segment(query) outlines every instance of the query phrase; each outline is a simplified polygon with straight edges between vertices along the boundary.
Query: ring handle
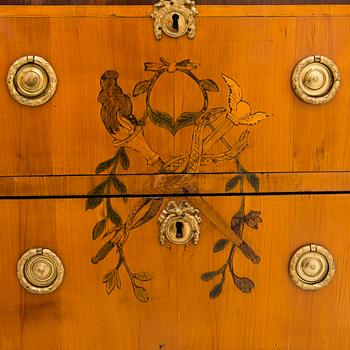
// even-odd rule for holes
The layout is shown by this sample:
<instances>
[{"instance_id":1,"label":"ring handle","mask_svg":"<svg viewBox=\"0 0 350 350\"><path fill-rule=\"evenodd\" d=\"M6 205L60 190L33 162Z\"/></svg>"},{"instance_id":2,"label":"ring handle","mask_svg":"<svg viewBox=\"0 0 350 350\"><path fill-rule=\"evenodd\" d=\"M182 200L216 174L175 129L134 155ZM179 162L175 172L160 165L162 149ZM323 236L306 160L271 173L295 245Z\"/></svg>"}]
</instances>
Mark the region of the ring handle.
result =
<instances>
[{"instance_id":1,"label":"ring handle","mask_svg":"<svg viewBox=\"0 0 350 350\"><path fill-rule=\"evenodd\" d=\"M42 105L52 98L57 88L57 76L52 66L44 58L37 56L24 56L16 60L10 67L7 76L7 83L10 94L15 100L21 104L34 107Z\"/></svg>"},{"instance_id":2,"label":"ring handle","mask_svg":"<svg viewBox=\"0 0 350 350\"><path fill-rule=\"evenodd\" d=\"M308 244L298 249L291 258L289 268L290 276L293 282L300 288L306 290L317 290L323 288L330 282L334 275L335 271L335 264L332 254L325 248L316 244Z\"/></svg>"},{"instance_id":3,"label":"ring handle","mask_svg":"<svg viewBox=\"0 0 350 350\"><path fill-rule=\"evenodd\" d=\"M58 256L55 253L48 249L42 248L34 248L24 253L17 263L17 276L22 286L28 291L35 294L47 294L52 292L58 288L63 281L64 271L64 267L62 262Z\"/></svg>"},{"instance_id":4,"label":"ring handle","mask_svg":"<svg viewBox=\"0 0 350 350\"><path fill-rule=\"evenodd\" d=\"M305 102L311 104L323 104L329 102L335 95L340 86L340 74L337 66L332 60L326 57L318 55L314 55L305 58L298 63L293 71L292 80L293 89L298 97Z\"/></svg>"}]
</instances>

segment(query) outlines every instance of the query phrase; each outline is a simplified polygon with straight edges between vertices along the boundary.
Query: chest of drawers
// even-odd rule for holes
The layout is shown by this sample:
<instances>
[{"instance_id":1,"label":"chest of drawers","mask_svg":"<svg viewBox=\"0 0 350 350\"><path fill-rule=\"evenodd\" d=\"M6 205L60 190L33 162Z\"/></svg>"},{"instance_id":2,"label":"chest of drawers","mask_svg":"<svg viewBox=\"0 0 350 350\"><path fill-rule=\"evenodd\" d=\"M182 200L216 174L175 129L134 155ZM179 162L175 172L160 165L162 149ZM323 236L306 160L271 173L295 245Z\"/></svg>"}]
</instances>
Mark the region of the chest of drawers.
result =
<instances>
[{"instance_id":1,"label":"chest of drawers","mask_svg":"<svg viewBox=\"0 0 350 350\"><path fill-rule=\"evenodd\" d=\"M0 17L1 43L0 72L2 76L0 109L2 150L0 154L0 224L1 234L0 349L209 349L348 349L350 302L348 281L349 267L349 172L350 168L348 108L349 104L350 46L347 33L350 6L198 6L195 38L171 38L165 35L157 41L153 31L152 6L3 7ZM36 107L19 104L8 91L8 71L12 63L22 56L30 63L41 57L51 64L57 78L57 90L46 103ZM307 104L294 94L291 78L295 65L307 56L328 57L336 64L341 76L341 86L332 99L324 104ZM316 291L300 289L290 278L289 265L295 250L304 246L324 246L335 260L325 269L335 275L329 285ZM41 248L55 252L64 265L63 281L53 293L40 294L40 285L34 285L34 294L24 289L17 279L29 280L47 273L47 263L16 271L18 261L26 251L42 256ZM12 89L19 89L17 77L12 79Z\"/></svg>"}]
</instances>

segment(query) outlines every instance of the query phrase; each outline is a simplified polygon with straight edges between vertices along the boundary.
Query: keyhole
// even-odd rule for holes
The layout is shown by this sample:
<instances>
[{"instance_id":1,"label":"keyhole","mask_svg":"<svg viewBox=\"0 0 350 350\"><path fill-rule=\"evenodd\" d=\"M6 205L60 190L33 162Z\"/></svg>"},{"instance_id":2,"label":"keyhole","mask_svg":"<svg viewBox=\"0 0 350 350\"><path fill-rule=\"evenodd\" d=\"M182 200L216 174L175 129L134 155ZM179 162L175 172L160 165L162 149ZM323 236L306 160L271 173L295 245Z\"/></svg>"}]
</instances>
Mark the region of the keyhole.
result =
<instances>
[{"instance_id":1,"label":"keyhole","mask_svg":"<svg viewBox=\"0 0 350 350\"><path fill-rule=\"evenodd\" d=\"M179 15L177 14L173 14L172 17L173 23L172 27L173 25L173 30L177 32L179 31L179 22L178 24L179 19Z\"/></svg>"},{"instance_id":2,"label":"keyhole","mask_svg":"<svg viewBox=\"0 0 350 350\"><path fill-rule=\"evenodd\" d=\"M184 226L182 222L181 221L177 221L175 225L176 227L176 238L180 238L179 239L183 238L183 226Z\"/></svg>"}]
</instances>

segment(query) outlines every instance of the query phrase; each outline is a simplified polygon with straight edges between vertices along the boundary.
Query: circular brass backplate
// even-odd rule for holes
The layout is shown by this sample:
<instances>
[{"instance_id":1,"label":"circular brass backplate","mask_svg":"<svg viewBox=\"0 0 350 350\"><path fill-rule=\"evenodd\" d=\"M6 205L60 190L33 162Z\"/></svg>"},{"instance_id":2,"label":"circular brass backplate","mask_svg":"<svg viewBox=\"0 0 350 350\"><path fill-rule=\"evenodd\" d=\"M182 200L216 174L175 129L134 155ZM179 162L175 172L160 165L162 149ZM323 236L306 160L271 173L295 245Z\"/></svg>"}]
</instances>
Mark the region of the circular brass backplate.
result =
<instances>
[{"instance_id":1,"label":"circular brass backplate","mask_svg":"<svg viewBox=\"0 0 350 350\"><path fill-rule=\"evenodd\" d=\"M8 88L12 97L20 103L29 106L38 106L45 103L54 95L57 85L57 79L55 71L52 67L44 58L37 56L25 56L16 60L9 69L7 79Z\"/></svg>"},{"instance_id":2,"label":"circular brass backplate","mask_svg":"<svg viewBox=\"0 0 350 350\"><path fill-rule=\"evenodd\" d=\"M17 264L17 275L22 286L28 291L35 294L47 294L52 292L59 287L63 279L64 273L64 269L63 264L59 257L53 252L47 249L40 248L36 248L28 251L20 258Z\"/></svg>"},{"instance_id":3,"label":"circular brass backplate","mask_svg":"<svg viewBox=\"0 0 350 350\"><path fill-rule=\"evenodd\" d=\"M300 248L295 252L290 261L289 269L291 278L297 286L305 290L316 290L325 287L333 277L335 272L335 265L334 260L329 251L320 245L310 244Z\"/></svg>"},{"instance_id":4,"label":"circular brass backplate","mask_svg":"<svg viewBox=\"0 0 350 350\"><path fill-rule=\"evenodd\" d=\"M337 66L333 61L326 57L325 56L314 56L310 56L305 58L298 63L295 68L292 77L292 82L295 93L305 102L312 104L322 104L331 100L335 95L340 85L340 75Z\"/></svg>"}]
</instances>

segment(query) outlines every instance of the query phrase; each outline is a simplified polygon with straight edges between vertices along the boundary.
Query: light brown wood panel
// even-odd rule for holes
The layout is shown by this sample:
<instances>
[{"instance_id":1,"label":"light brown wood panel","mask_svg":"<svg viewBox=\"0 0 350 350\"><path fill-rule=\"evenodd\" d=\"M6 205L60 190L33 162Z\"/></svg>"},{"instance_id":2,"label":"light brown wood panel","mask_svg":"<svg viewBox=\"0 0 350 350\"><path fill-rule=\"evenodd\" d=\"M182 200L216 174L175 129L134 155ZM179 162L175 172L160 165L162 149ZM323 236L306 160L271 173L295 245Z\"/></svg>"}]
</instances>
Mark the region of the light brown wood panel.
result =
<instances>
[{"instance_id":1,"label":"light brown wood panel","mask_svg":"<svg viewBox=\"0 0 350 350\"><path fill-rule=\"evenodd\" d=\"M150 6L74 7L31 7L26 10L12 6L0 8L0 51L7 53L0 56L0 113L2 149L0 153L0 274L3 280L0 298L0 349L57 349L198 350L269 350L274 349L321 350L350 348L348 334L350 330L349 253L349 181L350 167L347 110L350 100L347 78L350 74L350 48L346 33L350 22L350 6L200 7L195 40L154 39ZM249 102L251 110L274 114L254 127L235 126L225 133L225 141L210 144L210 125L219 130L227 115L221 110L216 120L209 114L202 113L196 125L180 129L174 134L149 122L136 124L128 113L115 123L130 137L125 148L131 162L130 169L125 154L95 174L96 166L116 155L112 132L105 129L100 117L100 77L107 70L119 71L118 84L131 99L135 117L140 121L145 112L145 93L133 98L135 84L152 78L154 71L143 69L162 66L165 72L156 83L149 100L153 108L167 113L175 120L181 113L199 111L205 99L194 82L210 85L208 107L224 107L229 111L229 88L239 90L229 78L235 79L243 91L243 100ZM32 54L45 57L55 68L59 82L55 97L42 107L32 108L19 105L10 96L5 82L9 65L18 57ZM293 67L301 58L315 54L327 55L337 63L342 77L342 85L336 97L326 105L312 106L301 102L293 93L290 81ZM22 253L34 247L44 247L54 250L62 259L66 269L64 283L52 294L39 296L27 293L16 280L16 263ZM331 284L318 292L306 292L297 288L288 277L288 261L297 248L308 243L321 244L330 250L336 261L337 271ZM170 199L180 201L173 193L183 193L189 202L200 208L202 220L199 245L160 245L157 218ZM222 291L213 288L220 276L205 282L200 278L203 273L220 268L227 260L233 241L237 246L233 262L235 274L254 280L246 281L242 289L252 289L251 293L243 293L236 288L227 268ZM227 142L234 144L245 129L250 129L249 145L239 157L241 164L221 156ZM121 286L108 295L102 278L113 268L120 270ZM230 227L232 215L244 209L244 243L235 230L236 222ZM250 260L241 254L245 241L261 258L261 263L249 249ZM222 238L230 238L221 252L213 252L215 243ZM254 215L259 231L249 228L247 213ZM145 161L155 159L146 142L162 158L150 165ZM234 178L230 195L225 192L228 178ZM204 205L195 194L202 194L211 207ZM101 246L109 248L113 246L105 258ZM152 197L148 203L139 200L145 195ZM136 292L135 282L147 289ZM93 231L102 221L104 230ZM151 220L135 229L140 220ZM248 194L243 201L238 192ZM177 163L168 163L181 155ZM213 119L207 126L205 117ZM330 191L345 193L330 195Z\"/></svg>"},{"instance_id":2,"label":"light brown wood panel","mask_svg":"<svg viewBox=\"0 0 350 350\"><path fill-rule=\"evenodd\" d=\"M320 170L329 168L330 164L339 169L346 167L348 150L350 146L346 129L348 124L347 111L347 102L344 103L348 95L347 90L347 85L349 49L348 43L343 39L345 38L346 22L344 18L339 18L336 20L332 18L328 18L326 22L317 17L313 19L301 16L297 20L297 32L296 55L298 60L313 53L320 53L335 60L341 73L343 79L343 83L339 92L335 98L327 104L318 106L308 106L296 99L296 106L294 134L294 152L293 169L299 169L301 165L305 169Z\"/></svg>"},{"instance_id":3,"label":"light brown wood panel","mask_svg":"<svg viewBox=\"0 0 350 350\"><path fill-rule=\"evenodd\" d=\"M200 245L181 251L179 262L179 349L231 350L272 349L340 349L349 348L349 337L350 298L348 286L349 242L346 233L350 226L347 216L349 196L309 196L249 198L247 202L247 210L261 210L263 221L258 231L247 229L243 235L261 257L261 264L254 265L239 252L234 259L235 270L239 276L248 277L254 281L256 286L250 294L241 293L234 285L231 276L227 274L221 295L212 301L209 297L210 288L220 281L220 277L208 282L200 281L199 276L204 272L220 268L226 262L229 252L229 247L219 253L213 253L211 248L218 239L223 238L204 216ZM302 291L292 283L288 275L289 259L296 249L307 243L321 244L330 250L336 260L336 273L332 282L322 290L315 292ZM209 199L219 213L229 220L239 207L239 202L223 198L219 200Z\"/></svg>"},{"instance_id":4,"label":"light brown wood panel","mask_svg":"<svg viewBox=\"0 0 350 350\"><path fill-rule=\"evenodd\" d=\"M247 198L246 210L261 210L263 220L258 231L246 229L244 237L261 257L261 264L254 265L238 252L234 260L236 274L252 278L256 285L250 294L243 294L233 284L231 277L227 276L221 295L214 300L209 298L209 292L216 280L205 282L199 279L202 273L220 267L227 258L227 248L219 253L212 253L213 244L223 235L202 214L201 239L199 245L161 247L158 240L156 220L133 232L125 248L127 260L134 271L150 271L154 276L149 289L151 300L147 303L140 303L134 298L126 272L121 270L122 289L107 295L102 284L102 275L113 263L114 255L96 265L89 262L101 243L91 240L90 232L98 214L91 211L83 213L84 200L73 199L55 200L1 201L0 240L2 251L0 270L2 278L0 322L0 349L37 349L39 343L43 348L62 349L86 349L115 348L148 350L167 349L249 350L254 349L346 349L350 345L347 335L349 331L350 303L348 280L350 262L348 251L350 244L348 232L350 225L348 213L350 198L345 195L323 195L319 196L276 196ZM31 295L19 285L15 272L17 260L24 251L37 246L44 246L53 250L62 258L65 266L65 280L56 292L48 295ZM328 286L317 292L302 291L291 282L288 275L288 262L293 253L301 244L318 243L329 249L336 261L336 275ZM228 222L239 205L239 199L227 198L213 199L208 199ZM129 207L137 200L129 199Z\"/></svg>"},{"instance_id":5,"label":"light brown wood panel","mask_svg":"<svg viewBox=\"0 0 350 350\"><path fill-rule=\"evenodd\" d=\"M17 177L0 177L0 199L29 199L32 197L56 197L60 198L69 197L87 198L89 191L103 181L108 179L108 175L66 176ZM260 181L260 186L258 194L266 195L269 194L322 193L338 192L345 193L349 193L350 172L337 172L327 173L317 172L315 173L270 173L258 174ZM232 177L237 175L237 173L230 173L204 174L195 174L188 188L191 190L192 194L207 196L220 195L231 195L236 196L241 193L237 186L228 192L224 193L226 184ZM117 177L127 186L129 196L155 196L153 185L161 178L170 180L174 175L172 174L158 174L146 175L132 174L126 175L124 174ZM156 193L157 196L171 196L182 191L180 190L175 193L170 189L163 188L161 192ZM250 195L256 195L255 189L245 186L244 193ZM113 192L109 194L112 197L123 196L118 193Z\"/></svg>"},{"instance_id":6,"label":"light brown wood panel","mask_svg":"<svg viewBox=\"0 0 350 350\"><path fill-rule=\"evenodd\" d=\"M184 38L173 40L165 37L159 42L154 39L152 21L148 18L150 7L117 7L111 9L85 7L81 9L60 7L44 10L37 6L21 16L19 11L7 6L0 22L2 36L1 49L7 53L0 58L0 67L3 83L0 88L2 98L1 111L3 150L0 160L0 174L5 175L64 174L91 174L99 162L112 156L115 148L99 117L100 104L96 101L100 89L99 82L101 74L108 69L115 69L120 73L119 84L130 97L136 82L151 78L152 73L143 71L144 62L157 62L161 56L172 62L188 58L201 65L194 71L199 79L214 79L220 88L220 93L209 92L209 106L227 106L228 89L221 77L221 72L237 80L242 87L244 99L250 103L253 111L273 112L273 117L251 129L248 150L241 155L244 165L251 171L330 171L349 170L346 106L350 103L345 80L350 70L347 64L350 50L346 37L348 18L348 7L337 6L317 7L286 7L262 11L258 6L250 9L238 6L236 14L228 7L203 7L203 13L197 20L198 31L195 40ZM19 105L9 95L5 82L8 67L17 57L33 53L47 58L55 68L59 81L58 89L53 99L42 107L32 108ZM313 106L303 103L294 95L290 85L290 78L294 66L300 58L317 53L328 55L338 64L344 81L338 95L327 105ZM197 110L203 99L194 89L193 82L176 73L164 75L154 89L152 101L157 108L169 112L174 117L187 110ZM167 161L175 155L184 153L189 149L190 128L180 130L174 138L167 130L146 125L145 135L152 147ZM153 172L139 155L130 150L134 172ZM132 99L135 116L140 119L145 109L144 94ZM243 129L239 126L226 136L232 143ZM206 171L232 170L231 165L209 166Z\"/></svg>"},{"instance_id":7,"label":"light brown wood panel","mask_svg":"<svg viewBox=\"0 0 350 350\"><path fill-rule=\"evenodd\" d=\"M2 174L13 174L92 173L97 164L104 158L110 158L115 152L111 139L104 127L99 116L100 108L97 98L100 89L99 84L100 77L105 70L114 69L120 72L119 82L127 94L131 96L135 83L144 79L143 63L153 57L158 58L167 54L168 46L157 44L153 39L152 31L143 31L149 25L149 19L136 19L137 25L130 19L119 21L111 19L101 22L95 19L36 19L29 18L22 20L12 19L3 23L2 32L9 38L7 55L2 58L1 66L8 67L14 59L32 52L47 58L55 68L59 81L57 92L53 99L46 105L36 108L24 107L13 101L6 90L6 85L2 86L2 92L8 103L1 112L7 123L4 142L6 150L1 161ZM153 147L162 149L162 153L165 158L173 154L173 142L162 143L168 136L162 129L158 137L152 137ZM141 97L134 101L134 113L141 117L144 103ZM171 108L172 100L165 97L157 103L164 108ZM145 162L136 155L134 159L139 163L138 171L146 168ZM102 46L90 53L91 42ZM127 31L124 36L119 34L132 26L134 31ZM2 71L4 82L7 72L7 68ZM150 46L142 42L153 42ZM15 35L16 40L9 39ZM26 27L31 27L27 32Z\"/></svg>"},{"instance_id":8,"label":"light brown wood panel","mask_svg":"<svg viewBox=\"0 0 350 350\"><path fill-rule=\"evenodd\" d=\"M295 62L294 50L290 50L286 53L285 47L294 47L295 37L295 18L273 17L267 18L255 18L247 17L229 18L213 18L200 18L198 25L205 27L204 31L199 31L195 44L183 37L178 41L177 48L178 57L192 57L193 62L201 63L198 69L199 78L210 78L217 82L220 89L219 93L209 92L210 106L228 106L228 88L221 77L222 73L235 79L240 85L243 91L243 99L251 104L252 112L263 111L275 115L262 123L249 128L250 134L248 141L249 147L243 152L241 157L243 165L250 171L260 171L264 169L271 171L292 170L293 134L294 97L290 87L290 79L291 69ZM175 145L178 154L184 153L191 130L185 129L177 133ZM232 128L225 137L233 144L246 127L241 126ZM234 170L234 164L220 163L216 166L204 170L213 172ZM188 96L187 91L191 91L190 87L186 87L183 94L177 93L177 106L181 110L181 101ZM223 151L222 146L216 150Z\"/></svg>"},{"instance_id":9,"label":"light brown wood panel","mask_svg":"<svg viewBox=\"0 0 350 350\"><path fill-rule=\"evenodd\" d=\"M296 4L286 6L282 5L268 6L250 5L252 6L235 6L227 5L207 6L198 5L198 9L200 10L199 17L239 17L243 16L254 17L268 17L281 16L285 17L298 16L320 16L324 17L335 16L350 16L350 5L341 6L334 3L326 5L318 4L320 5L311 4L300 6ZM131 5L125 6L93 6L89 5L71 6L60 5L54 6L15 6L5 5L1 7L3 17L52 17L53 11L56 17L117 17L116 16L135 18L147 16L153 10L152 6Z\"/></svg>"},{"instance_id":10,"label":"light brown wood panel","mask_svg":"<svg viewBox=\"0 0 350 350\"><path fill-rule=\"evenodd\" d=\"M122 0L11 0L13 1L5 0L1 0L0 3L2 5L71 5L124 5L128 3ZM227 5L276 5L280 4L284 5L289 4L293 5L298 4L306 4L310 3L315 4L314 1L304 0L283 1L281 0L247 0L243 1L231 0L197 0L195 4L201 5L205 4L212 5L226 4ZM323 4L348 4L350 0L339 0L335 1L325 0L318 0L316 3ZM151 0L134 0L131 5L137 5L151 4L155 3Z\"/></svg>"},{"instance_id":11,"label":"light brown wood panel","mask_svg":"<svg viewBox=\"0 0 350 350\"><path fill-rule=\"evenodd\" d=\"M171 327L177 323L177 248L161 249L157 241L157 224L153 222L145 228L134 232L135 236L130 238L129 245L125 251L130 265L134 272L151 271L155 278L149 285L151 299L150 303L141 303L135 300L127 275L121 274L122 289L108 296L102 282L103 274L113 266L114 255L97 265L93 265L90 260L99 248L100 243L91 240L91 231L96 217L93 212L84 213L84 200L68 200L1 201L1 243L2 251L0 269L2 279L0 319L0 349L42 349L94 349L118 347L128 349L158 349L161 344L165 343L169 349L176 349L176 336ZM65 280L56 292L48 295L34 295L27 292L19 285L16 275L16 263L23 252L36 247L45 247L54 251L59 255L65 266Z\"/></svg>"}]
</instances>

